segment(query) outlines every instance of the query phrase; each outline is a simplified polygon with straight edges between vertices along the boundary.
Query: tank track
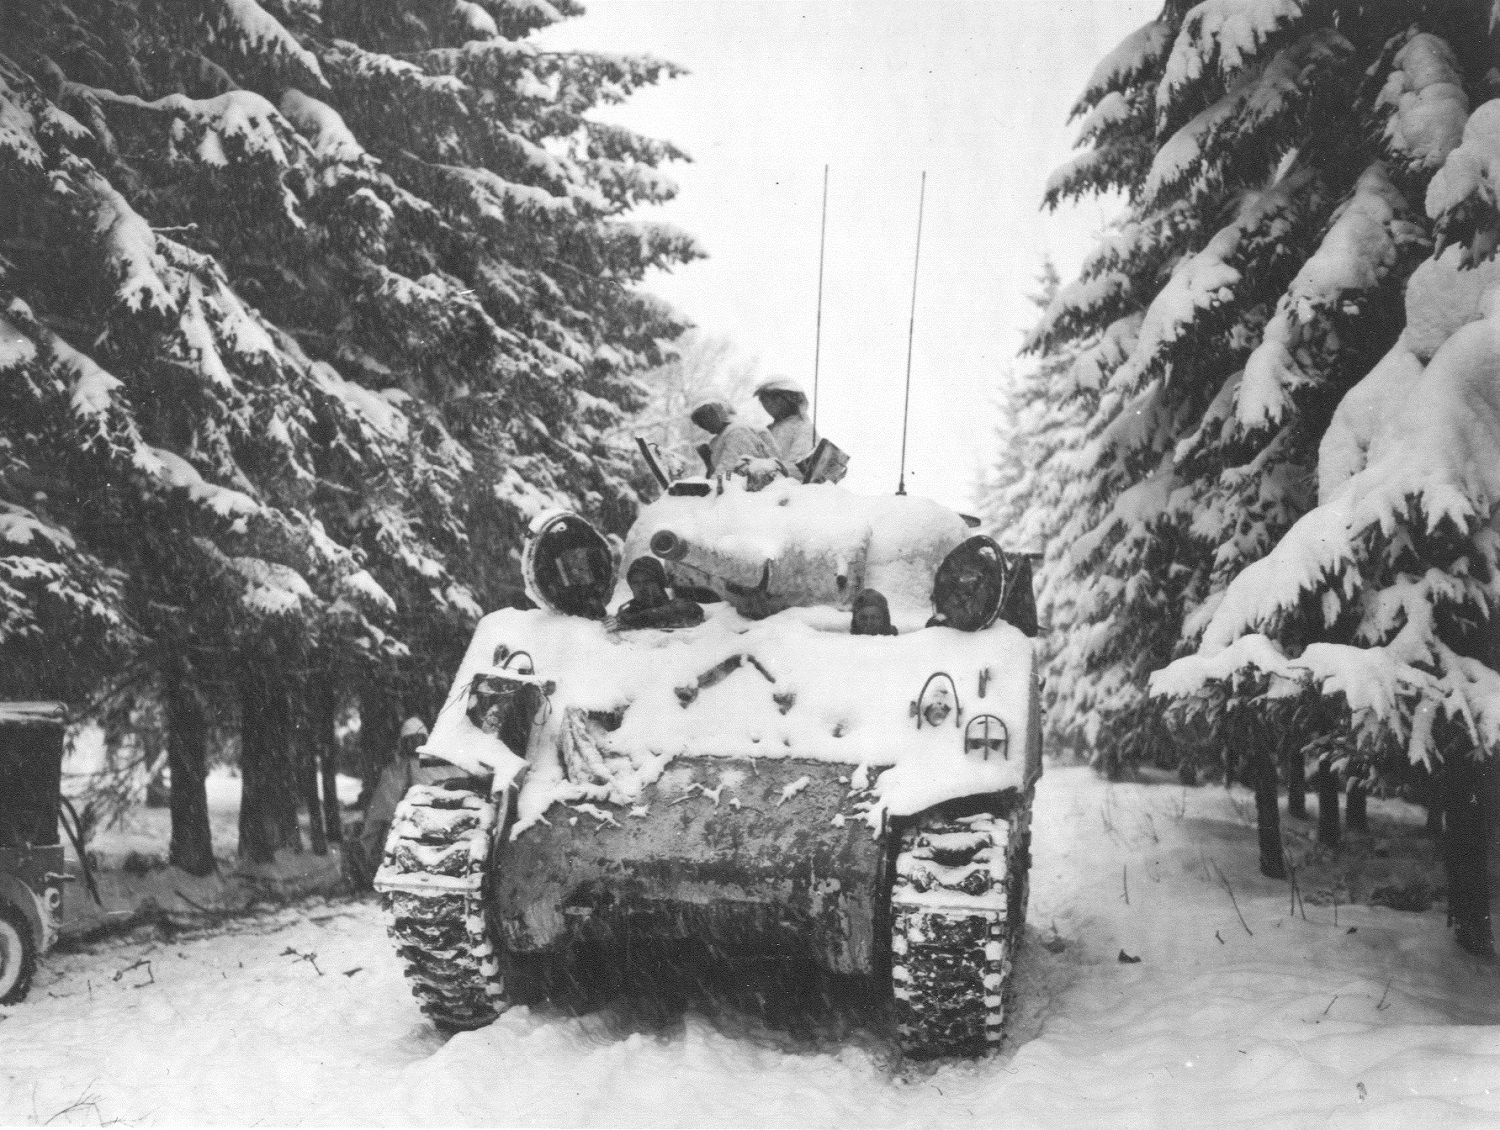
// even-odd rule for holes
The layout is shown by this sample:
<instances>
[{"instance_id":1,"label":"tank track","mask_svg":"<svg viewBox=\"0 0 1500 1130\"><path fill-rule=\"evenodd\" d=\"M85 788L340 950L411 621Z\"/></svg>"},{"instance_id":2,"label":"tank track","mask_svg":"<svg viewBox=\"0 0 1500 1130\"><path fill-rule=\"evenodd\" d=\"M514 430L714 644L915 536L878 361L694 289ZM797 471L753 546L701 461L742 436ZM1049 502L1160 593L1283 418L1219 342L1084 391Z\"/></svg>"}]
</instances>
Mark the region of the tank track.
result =
<instances>
[{"instance_id":1,"label":"tank track","mask_svg":"<svg viewBox=\"0 0 1500 1130\"><path fill-rule=\"evenodd\" d=\"M498 810L486 794L464 781L438 784L412 786L396 811L374 885L392 919L388 928L414 994L423 1012L445 1030L470 1030L488 1025L506 1008L499 958L486 926L483 887Z\"/></svg>"},{"instance_id":2,"label":"tank track","mask_svg":"<svg viewBox=\"0 0 1500 1130\"><path fill-rule=\"evenodd\" d=\"M979 1055L1002 1040L1006 991L1014 954L1022 936L1028 891L1030 795L1025 796L1008 814L982 813L965 817L927 817L900 834L892 899L892 981L896 1007L898 1040L906 1054L918 1059L942 1055Z\"/></svg>"}]
</instances>

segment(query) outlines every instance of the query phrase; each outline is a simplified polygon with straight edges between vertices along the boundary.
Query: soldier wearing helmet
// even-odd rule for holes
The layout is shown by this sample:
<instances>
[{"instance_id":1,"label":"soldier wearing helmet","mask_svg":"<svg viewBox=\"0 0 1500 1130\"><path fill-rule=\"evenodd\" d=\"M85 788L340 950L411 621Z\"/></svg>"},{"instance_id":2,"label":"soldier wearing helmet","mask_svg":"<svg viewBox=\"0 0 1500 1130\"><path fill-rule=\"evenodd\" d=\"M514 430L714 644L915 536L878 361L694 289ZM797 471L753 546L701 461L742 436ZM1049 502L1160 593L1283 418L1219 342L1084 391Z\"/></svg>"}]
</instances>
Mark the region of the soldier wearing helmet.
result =
<instances>
[{"instance_id":1,"label":"soldier wearing helmet","mask_svg":"<svg viewBox=\"0 0 1500 1130\"><path fill-rule=\"evenodd\" d=\"M787 464L798 464L811 455L817 443L817 437L808 414L808 398L799 383L789 377L777 376L762 383L754 392L764 410L773 418L767 429L776 442L780 456Z\"/></svg>"},{"instance_id":2,"label":"soldier wearing helmet","mask_svg":"<svg viewBox=\"0 0 1500 1130\"><path fill-rule=\"evenodd\" d=\"M722 400L712 399L698 404L690 414L691 421L713 437L702 449L709 475L741 473L746 475L752 490L759 489L778 476L792 473L789 465L779 457L777 442L768 431L737 420L733 408Z\"/></svg>"},{"instance_id":3,"label":"soldier wearing helmet","mask_svg":"<svg viewBox=\"0 0 1500 1130\"><path fill-rule=\"evenodd\" d=\"M424 770L420 765L419 750L428 738L428 729L421 717L411 716L403 723L391 760L383 770L373 796L365 813L363 827L358 840L346 845L346 875L356 889L367 889L382 859L384 845L398 805L413 784L435 782L448 774L441 771Z\"/></svg>"}]
</instances>

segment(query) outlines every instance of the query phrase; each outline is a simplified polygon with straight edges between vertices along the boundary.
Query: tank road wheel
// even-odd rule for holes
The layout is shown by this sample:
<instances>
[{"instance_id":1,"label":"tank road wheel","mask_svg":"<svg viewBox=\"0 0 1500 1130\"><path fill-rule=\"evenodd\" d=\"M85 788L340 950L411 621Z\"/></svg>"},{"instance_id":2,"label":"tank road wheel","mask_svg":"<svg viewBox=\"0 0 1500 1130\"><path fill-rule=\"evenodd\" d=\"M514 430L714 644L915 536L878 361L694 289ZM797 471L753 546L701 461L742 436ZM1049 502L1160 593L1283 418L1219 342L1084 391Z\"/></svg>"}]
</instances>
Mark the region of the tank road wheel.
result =
<instances>
[{"instance_id":1,"label":"tank road wheel","mask_svg":"<svg viewBox=\"0 0 1500 1130\"><path fill-rule=\"evenodd\" d=\"M414 994L424 1013L445 1030L469 1030L489 1025L505 1008L498 956L485 924L483 888L498 809L485 793L462 781L412 787L396 810L381 866L373 882L392 918L389 929Z\"/></svg>"},{"instance_id":2,"label":"tank road wheel","mask_svg":"<svg viewBox=\"0 0 1500 1130\"><path fill-rule=\"evenodd\" d=\"M30 986L37 959L36 945L30 924L20 909L8 902L0 899L0 1004L16 1003L24 999Z\"/></svg>"},{"instance_id":3,"label":"tank road wheel","mask_svg":"<svg viewBox=\"0 0 1500 1130\"><path fill-rule=\"evenodd\" d=\"M1007 816L984 813L960 817L927 817L901 833L892 898L892 977L899 1041L906 1053L915 1057L979 1054L1002 1039L1006 987L1023 927L1029 864L1029 803L1023 801Z\"/></svg>"}]
</instances>

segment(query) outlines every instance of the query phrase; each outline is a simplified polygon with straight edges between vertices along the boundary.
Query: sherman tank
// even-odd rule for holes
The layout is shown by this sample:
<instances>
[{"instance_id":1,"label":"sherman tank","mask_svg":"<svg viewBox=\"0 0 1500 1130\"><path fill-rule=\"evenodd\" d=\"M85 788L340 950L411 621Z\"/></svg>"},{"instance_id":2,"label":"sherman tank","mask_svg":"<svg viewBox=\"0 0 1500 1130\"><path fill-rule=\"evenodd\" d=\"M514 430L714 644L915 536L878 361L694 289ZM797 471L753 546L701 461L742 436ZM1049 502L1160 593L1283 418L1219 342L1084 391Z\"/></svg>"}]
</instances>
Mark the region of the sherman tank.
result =
<instances>
[{"instance_id":1,"label":"sherman tank","mask_svg":"<svg viewBox=\"0 0 1500 1130\"><path fill-rule=\"evenodd\" d=\"M805 961L887 993L896 1037L909 1055L979 1054L1002 1038L1007 982L1025 918L1032 795L1041 770L1038 690L1029 569L944 507L919 497L863 497L839 486L778 480L760 491L725 479L678 484L642 512L623 543L606 539L574 513L541 513L528 530L522 567L535 609L497 611L481 620L421 756L425 783L412 788L398 809L375 882L389 910L391 934L420 1007L443 1029L480 1028L509 1006L558 996L571 962L626 964L663 947L698 947L725 961Z\"/></svg>"}]
</instances>

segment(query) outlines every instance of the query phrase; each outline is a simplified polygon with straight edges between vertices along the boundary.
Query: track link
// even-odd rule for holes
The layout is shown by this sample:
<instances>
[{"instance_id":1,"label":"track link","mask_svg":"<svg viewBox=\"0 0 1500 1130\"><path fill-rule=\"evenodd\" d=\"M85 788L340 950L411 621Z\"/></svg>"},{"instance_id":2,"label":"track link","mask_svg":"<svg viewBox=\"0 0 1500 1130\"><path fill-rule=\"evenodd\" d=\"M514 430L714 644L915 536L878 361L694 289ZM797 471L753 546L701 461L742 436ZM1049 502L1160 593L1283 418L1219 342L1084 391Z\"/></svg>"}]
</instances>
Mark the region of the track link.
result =
<instances>
[{"instance_id":1,"label":"track link","mask_svg":"<svg viewBox=\"0 0 1500 1130\"><path fill-rule=\"evenodd\" d=\"M1014 953L1022 935L1028 887L1030 798L1028 794L1007 814L982 813L963 817L928 817L901 833L892 898L892 976L899 1040L905 1052L915 1058L980 1054L1003 1039L1005 995Z\"/></svg>"},{"instance_id":2,"label":"track link","mask_svg":"<svg viewBox=\"0 0 1500 1130\"><path fill-rule=\"evenodd\" d=\"M412 786L396 811L374 885L391 917L388 930L405 965L406 976L423 1012L445 1030L470 1030L488 1025L506 1008L498 954L488 934L483 905L484 878L497 815L496 805L482 791L460 781Z\"/></svg>"}]
</instances>

